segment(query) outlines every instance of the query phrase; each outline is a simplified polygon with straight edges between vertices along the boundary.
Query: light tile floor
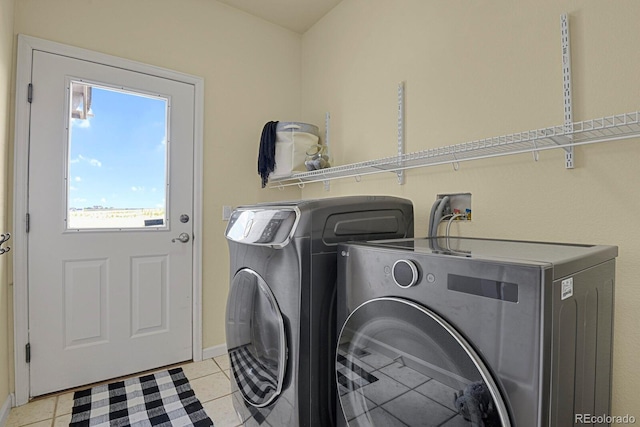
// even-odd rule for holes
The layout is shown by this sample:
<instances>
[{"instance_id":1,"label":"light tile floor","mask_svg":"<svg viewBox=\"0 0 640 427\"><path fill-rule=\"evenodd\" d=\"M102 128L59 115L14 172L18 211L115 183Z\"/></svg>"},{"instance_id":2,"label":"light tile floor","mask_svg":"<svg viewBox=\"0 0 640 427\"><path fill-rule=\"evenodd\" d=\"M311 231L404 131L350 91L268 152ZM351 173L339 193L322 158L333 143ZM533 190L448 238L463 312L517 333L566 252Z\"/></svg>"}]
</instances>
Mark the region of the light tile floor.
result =
<instances>
[{"instance_id":1,"label":"light tile floor","mask_svg":"<svg viewBox=\"0 0 640 427\"><path fill-rule=\"evenodd\" d=\"M235 427L241 425L232 404L229 377L229 362L227 354L211 359L207 359L200 362L192 362L180 365L189 381L192 388L209 416L213 421L215 427ZM25 405L12 409L5 427L50 427L69 426L73 404L73 391L68 391L63 393L37 398Z\"/></svg>"}]
</instances>

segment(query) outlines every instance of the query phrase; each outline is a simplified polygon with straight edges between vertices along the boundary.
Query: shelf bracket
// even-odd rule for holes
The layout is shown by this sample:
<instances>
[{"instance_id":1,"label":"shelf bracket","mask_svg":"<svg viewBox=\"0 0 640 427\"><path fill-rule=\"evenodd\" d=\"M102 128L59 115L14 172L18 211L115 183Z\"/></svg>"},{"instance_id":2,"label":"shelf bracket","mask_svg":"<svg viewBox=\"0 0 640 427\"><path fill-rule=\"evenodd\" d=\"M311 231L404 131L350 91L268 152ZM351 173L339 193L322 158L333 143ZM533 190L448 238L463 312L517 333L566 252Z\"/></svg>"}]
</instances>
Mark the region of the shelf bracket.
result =
<instances>
[{"instance_id":1,"label":"shelf bracket","mask_svg":"<svg viewBox=\"0 0 640 427\"><path fill-rule=\"evenodd\" d=\"M404 122L405 86L403 81L398 84L397 95L398 106L397 129L397 153L399 166L404 166L401 161L402 157L405 153L405 124ZM396 172L399 186L405 184L405 174L403 169Z\"/></svg>"},{"instance_id":2,"label":"shelf bracket","mask_svg":"<svg viewBox=\"0 0 640 427\"><path fill-rule=\"evenodd\" d=\"M332 162L331 153L329 144L330 140L330 112L326 112L325 115L325 140L326 152L329 157L331 162ZM324 190L326 191L330 191L330 180L324 180L323 182Z\"/></svg>"},{"instance_id":3,"label":"shelf bracket","mask_svg":"<svg viewBox=\"0 0 640 427\"><path fill-rule=\"evenodd\" d=\"M571 66L570 43L569 21L567 13L561 15L561 33L562 55L563 92L564 106L564 130L569 140L572 140L573 127L572 106L571 79ZM570 169L574 169L574 146L564 147L565 151L565 168Z\"/></svg>"}]
</instances>

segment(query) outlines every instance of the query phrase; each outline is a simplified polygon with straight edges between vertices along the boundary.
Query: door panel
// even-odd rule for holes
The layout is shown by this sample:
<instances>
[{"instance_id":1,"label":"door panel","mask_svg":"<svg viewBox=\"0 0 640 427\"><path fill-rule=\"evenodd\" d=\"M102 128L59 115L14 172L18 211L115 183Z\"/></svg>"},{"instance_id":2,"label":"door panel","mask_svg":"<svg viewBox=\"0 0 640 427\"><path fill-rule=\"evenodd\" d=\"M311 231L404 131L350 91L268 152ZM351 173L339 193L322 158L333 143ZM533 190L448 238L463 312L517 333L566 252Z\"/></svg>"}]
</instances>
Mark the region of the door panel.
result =
<instances>
[{"instance_id":1,"label":"door panel","mask_svg":"<svg viewBox=\"0 0 640 427\"><path fill-rule=\"evenodd\" d=\"M166 332L168 325L167 314L168 294L167 271L168 261L166 256L157 256L153 257L132 257L132 325L131 330L132 336L139 336L145 334Z\"/></svg>"},{"instance_id":2,"label":"door panel","mask_svg":"<svg viewBox=\"0 0 640 427\"><path fill-rule=\"evenodd\" d=\"M32 356L30 366L30 394L34 396L192 359L192 239L186 243L172 240L181 233L193 234L192 223L178 221L181 214L193 215L193 144L194 86L189 84L35 50L33 58L32 80L34 89L31 117L29 164L29 328ZM153 134L152 126L156 121L158 133ZM88 139L75 139L83 132Z\"/></svg>"},{"instance_id":3,"label":"door panel","mask_svg":"<svg viewBox=\"0 0 640 427\"><path fill-rule=\"evenodd\" d=\"M64 307L65 321L64 326L65 348L83 345L90 345L107 342L107 317L108 313L107 306L107 261L103 260L64 261Z\"/></svg>"}]
</instances>

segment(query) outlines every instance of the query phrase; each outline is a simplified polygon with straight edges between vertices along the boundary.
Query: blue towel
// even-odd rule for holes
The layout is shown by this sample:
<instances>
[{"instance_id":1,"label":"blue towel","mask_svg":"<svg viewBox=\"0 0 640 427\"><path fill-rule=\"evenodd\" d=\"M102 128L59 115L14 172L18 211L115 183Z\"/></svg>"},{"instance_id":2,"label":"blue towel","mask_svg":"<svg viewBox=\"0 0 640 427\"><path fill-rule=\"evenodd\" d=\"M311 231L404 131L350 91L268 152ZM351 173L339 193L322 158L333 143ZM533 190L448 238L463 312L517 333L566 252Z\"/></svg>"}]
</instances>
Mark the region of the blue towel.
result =
<instances>
[{"instance_id":1,"label":"blue towel","mask_svg":"<svg viewBox=\"0 0 640 427\"><path fill-rule=\"evenodd\" d=\"M270 121L264 125L260 142L258 160L258 173L261 177L262 188L266 187L270 173L274 171L275 167L276 128L277 130L278 121Z\"/></svg>"}]
</instances>

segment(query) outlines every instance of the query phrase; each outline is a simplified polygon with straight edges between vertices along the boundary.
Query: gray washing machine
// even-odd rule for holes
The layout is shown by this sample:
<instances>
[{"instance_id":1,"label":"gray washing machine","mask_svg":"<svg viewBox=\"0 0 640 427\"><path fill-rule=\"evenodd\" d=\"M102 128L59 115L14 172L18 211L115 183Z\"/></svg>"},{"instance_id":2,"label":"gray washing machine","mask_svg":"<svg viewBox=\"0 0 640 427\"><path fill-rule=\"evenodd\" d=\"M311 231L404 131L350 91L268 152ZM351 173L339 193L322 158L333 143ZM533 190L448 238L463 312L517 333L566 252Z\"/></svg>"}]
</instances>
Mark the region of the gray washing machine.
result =
<instances>
[{"instance_id":1,"label":"gray washing machine","mask_svg":"<svg viewBox=\"0 0 640 427\"><path fill-rule=\"evenodd\" d=\"M614 284L616 247L462 238L431 238L345 244L339 246L337 310L339 338L336 365L339 399L338 426L547 426L562 427L579 425L586 414L610 415Z\"/></svg>"},{"instance_id":2,"label":"gray washing machine","mask_svg":"<svg viewBox=\"0 0 640 427\"><path fill-rule=\"evenodd\" d=\"M240 207L232 213L226 232L229 246L231 283L226 315L226 336L231 365L232 398L236 411L245 424L277 427L292 426L330 426L335 424L335 403L336 389L334 377L335 343L335 296L337 275L336 254L337 244L346 241L413 236L413 206L409 200L383 196L356 196L302 201L271 203Z\"/></svg>"}]
</instances>

